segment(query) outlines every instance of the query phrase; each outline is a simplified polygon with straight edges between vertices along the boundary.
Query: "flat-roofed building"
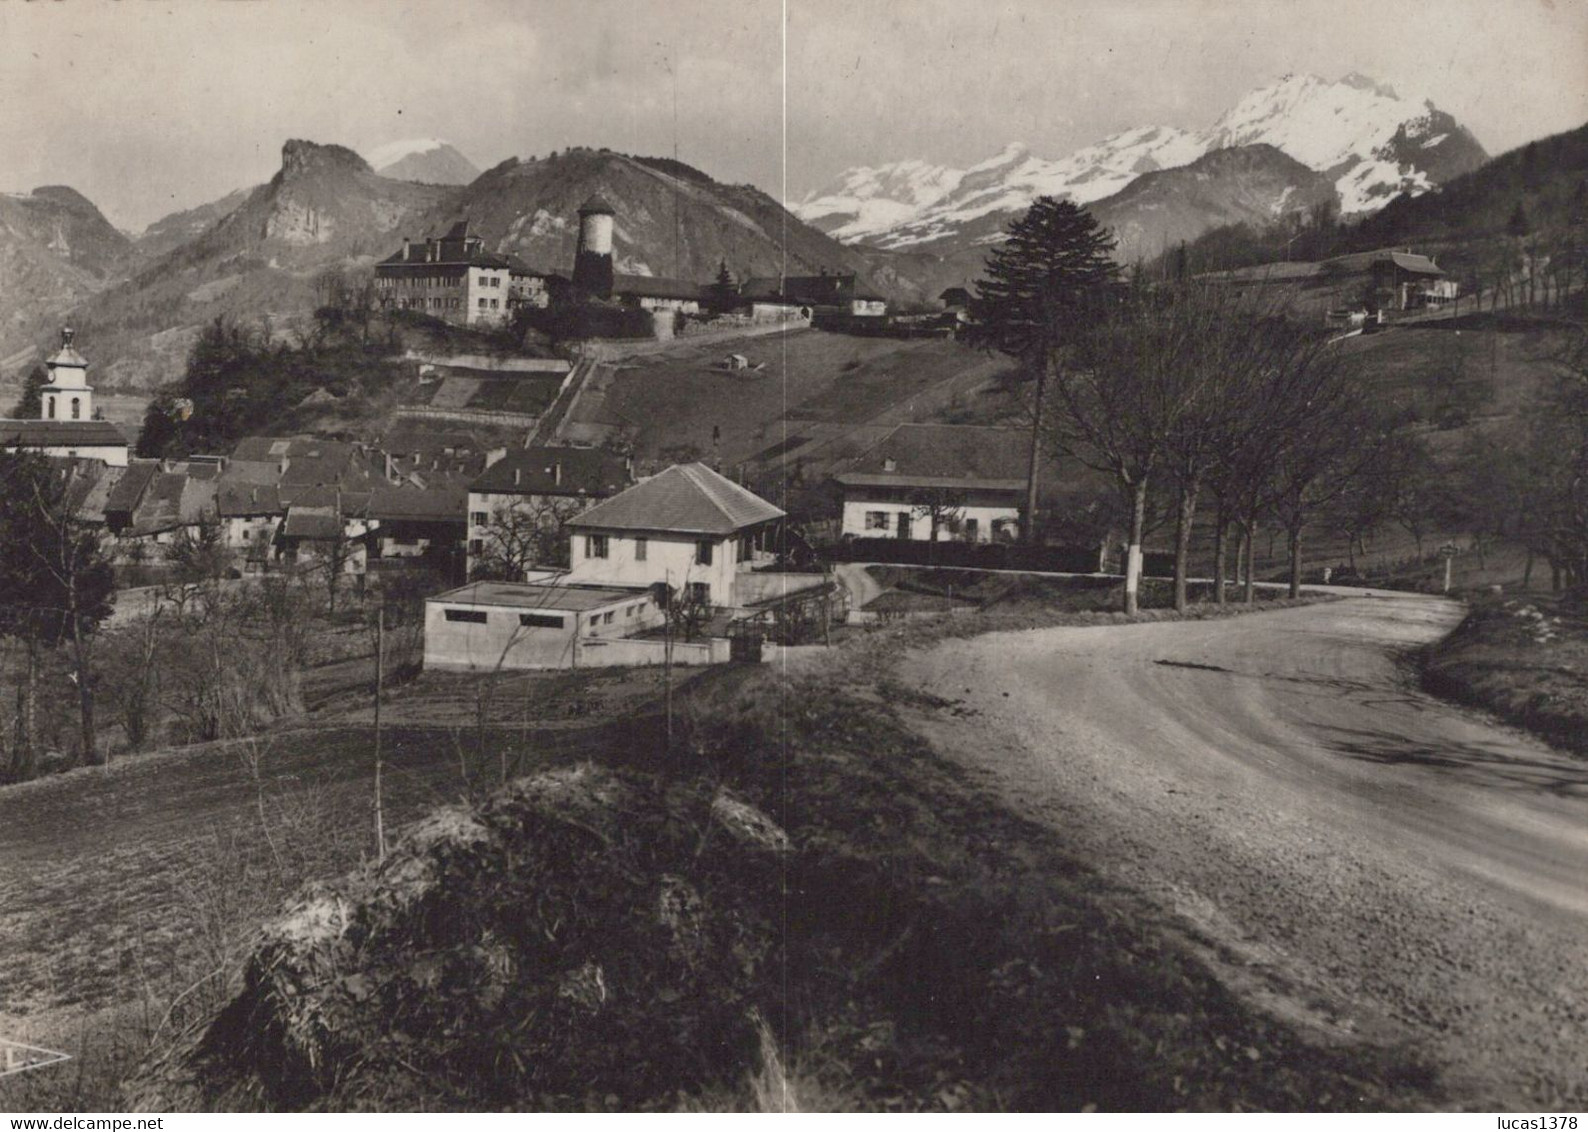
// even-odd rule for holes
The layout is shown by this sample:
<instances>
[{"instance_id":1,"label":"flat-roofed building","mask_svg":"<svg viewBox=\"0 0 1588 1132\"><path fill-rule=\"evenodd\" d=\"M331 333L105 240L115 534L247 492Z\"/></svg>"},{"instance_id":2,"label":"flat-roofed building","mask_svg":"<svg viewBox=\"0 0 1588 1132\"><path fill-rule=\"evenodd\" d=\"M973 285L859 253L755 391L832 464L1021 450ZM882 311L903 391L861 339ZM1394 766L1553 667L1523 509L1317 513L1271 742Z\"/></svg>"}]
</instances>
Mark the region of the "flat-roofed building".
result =
<instances>
[{"instance_id":1,"label":"flat-roofed building","mask_svg":"<svg viewBox=\"0 0 1588 1132\"><path fill-rule=\"evenodd\" d=\"M659 639L649 642L625 640L663 626L667 617L649 587L572 584L564 574L547 573L530 582L476 581L426 600L424 666L427 670L474 671L584 667L592 665L662 663L666 642ZM700 663L701 647L674 641L673 663Z\"/></svg>"}]
</instances>

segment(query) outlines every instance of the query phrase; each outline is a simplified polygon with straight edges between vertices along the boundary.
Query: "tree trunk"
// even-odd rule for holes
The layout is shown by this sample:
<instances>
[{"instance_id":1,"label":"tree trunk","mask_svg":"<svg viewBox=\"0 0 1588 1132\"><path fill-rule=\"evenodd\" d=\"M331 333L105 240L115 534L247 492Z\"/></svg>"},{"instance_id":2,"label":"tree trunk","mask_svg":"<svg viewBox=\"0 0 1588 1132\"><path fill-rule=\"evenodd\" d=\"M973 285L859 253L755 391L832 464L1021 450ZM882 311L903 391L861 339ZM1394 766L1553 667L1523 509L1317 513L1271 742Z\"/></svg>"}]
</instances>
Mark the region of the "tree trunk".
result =
<instances>
[{"instance_id":1,"label":"tree trunk","mask_svg":"<svg viewBox=\"0 0 1588 1132\"><path fill-rule=\"evenodd\" d=\"M1174 606L1177 612L1185 612L1189 605L1188 582L1191 535L1199 488L1194 479L1181 488L1177 504L1174 591Z\"/></svg>"},{"instance_id":2,"label":"tree trunk","mask_svg":"<svg viewBox=\"0 0 1588 1132\"><path fill-rule=\"evenodd\" d=\"M1222 506L1218 508L1215 524L1214 566L1214 601L1217 606L1224 606L1226 602L1226 574L1230 519L1225 515Z\"/></svg>"},{"instance_id":3,"label":"tree trunk","mask_svg":"<svg viewBox=\"0 0 1588 1132\"><path fill-rule=\"evenodd\" d=\"M1146 510L1147 482L1145 478L1133 486L1130 528L1125 575L1124 610L1125 614L1135 614L1139 609L1139 593L1143 562L1142 544Z\"/></svg>"},{"instance_id":4,"label":"tree trunk","mask_svg":"<svg viewBox=\"0 0 1588 1132\"><path fill-rule=\"evenodd\" d=\"M1290 598L1295 599L1300 597L1301 576L1301 560L1300 555L1301 527L1297 525L1287 529L1289 558L1290 562L1288 594Z\"/></svg>"},{"instance_id":5,"label":"tree trunk","mask_svg":"<svg viewBox=\"0 0 1588 1132\"><path fill-rule=\"evenodd\" d=\"M76 589L75 575L68 589L68 614L71 619L71 633L73 656L80 710L80 731L85 765L98 765L101 761L97 745L93 699L90 683L91 676L88 652L89 647L81 628Z\"/></svg>"},{"instance_id":6,"label":"tree trunk","mask_svg":"<svg viewBox=\"0 0 1588 1132\"><path fill-rule=\"evenodd\" d=\"M1022 524L1021 540L1029 545L1035 545L1037 541L1038 484L1040 464L1043 418L1048 361L1045 356L1038 367L1035 388L1031 434L1028 457L1028 479L1024 520Z\"/></svg>"},{"instance_id":7,"label":"tree trunk","mask_svg":"<svg viewBox=\"0 0 1588 1132\"><path fill-rule=\"evenodd\" d=\"M1255 520L1245 519L1240 521L1241 535L1241 545L1239 553L1241 562L1242 584L1242 601L1249 606L1255 599Z\"/></svg>"}]
</instances>

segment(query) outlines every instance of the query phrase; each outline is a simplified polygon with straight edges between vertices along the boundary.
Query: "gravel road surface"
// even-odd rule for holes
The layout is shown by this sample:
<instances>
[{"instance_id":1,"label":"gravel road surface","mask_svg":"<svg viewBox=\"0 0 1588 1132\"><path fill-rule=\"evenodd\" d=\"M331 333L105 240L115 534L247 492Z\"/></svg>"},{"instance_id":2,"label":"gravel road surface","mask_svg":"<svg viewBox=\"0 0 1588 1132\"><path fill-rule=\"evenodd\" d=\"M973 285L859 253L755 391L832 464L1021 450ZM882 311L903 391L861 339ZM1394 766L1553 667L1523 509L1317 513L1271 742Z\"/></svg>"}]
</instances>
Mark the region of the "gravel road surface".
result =
<instances>
[{"instance_id":1,"label":"gravel road surface","mask_svg":"<svg viewBox=\"0 0 1588 1132\"><path fill-rule=\"evenodd\" d=\"M1496 1109L1588 1107L1588 763L1419 691L1402 658L1407 649L1437 639L1461 619L1461 607L1435 598L1369 597L1221 620L1040 630L953 641L905 659L903 676L947 705L908 716L942 752L971 768L1020 812L1058 828L1103 875L1145 895L1237 992L1293 1022L1318 1041L1406 1043L1435 1064L1448 1105Z\"/></svg>"}]
</instances>

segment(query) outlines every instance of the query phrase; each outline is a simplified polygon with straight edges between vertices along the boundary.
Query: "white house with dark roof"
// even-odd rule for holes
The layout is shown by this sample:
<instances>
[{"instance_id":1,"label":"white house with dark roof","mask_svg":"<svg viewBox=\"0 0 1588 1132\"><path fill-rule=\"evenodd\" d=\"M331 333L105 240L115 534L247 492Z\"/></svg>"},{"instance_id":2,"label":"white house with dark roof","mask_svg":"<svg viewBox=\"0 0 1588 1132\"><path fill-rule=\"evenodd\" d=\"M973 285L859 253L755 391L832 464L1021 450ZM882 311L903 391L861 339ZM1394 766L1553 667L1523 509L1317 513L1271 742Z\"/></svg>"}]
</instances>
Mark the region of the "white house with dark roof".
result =
<instances>
[{"instance_id":1,"label":"white house with dark roof","mask_svg":"<svg viewBox=\"0 0 1588 1132\"><path fill-rule=\"evenodd\" d=\"M469 484L467 504L467 551L470 576L482 560L491 557L522 557L515 553L519 548L499 545L504 539L515 540L526 522L559 526L596 503L617 494L632 483L631 466L626 459L603 449L535 446L491 452L486 470Z\"/></svg>"},{"instance_id":2,"label":"white house with dark roof","mask_svg":"<svg viewBox=\"0 0 1588 1132\"><path fill-rule=\"evenodd\" d=\"M842 537L924 540L935 538L939 541L1015 541L1018 537L1028 478L1028 435L1023 430L993 427L911 423L898 426L833 477L843 490Z\"/></svg>"},{"instance_id":3,"label":"white house with dark roof","mask_svg":"<svg viewBox=\"0 0 1588 1132\"><path fill-rule=\"evenodd\" d=\"M127 467L130 443L119 428L110 422L94 418L93 391L87 380L88 361L72 346L73 330L64 329L61 349L45 361L50 380L41 390L40 418L36 420L0 420L0 449L8 451L29 451L56 457L97 459L112 467Z\"/></svg>"},{"instance_id":4,"label":"white house with dark roof","mask_svg":"<svg viewBox=\"0 0 1588 1132\"><path fill-rule=\"evenodd\" d=\"M567 524L572 534L570 581L641 586L663 583L697 601L718 607L742 606L739 580L756 566L772 562L775 529L785 512L701 463L675 465L588 509Z\"/></svg>"}]
</instances>

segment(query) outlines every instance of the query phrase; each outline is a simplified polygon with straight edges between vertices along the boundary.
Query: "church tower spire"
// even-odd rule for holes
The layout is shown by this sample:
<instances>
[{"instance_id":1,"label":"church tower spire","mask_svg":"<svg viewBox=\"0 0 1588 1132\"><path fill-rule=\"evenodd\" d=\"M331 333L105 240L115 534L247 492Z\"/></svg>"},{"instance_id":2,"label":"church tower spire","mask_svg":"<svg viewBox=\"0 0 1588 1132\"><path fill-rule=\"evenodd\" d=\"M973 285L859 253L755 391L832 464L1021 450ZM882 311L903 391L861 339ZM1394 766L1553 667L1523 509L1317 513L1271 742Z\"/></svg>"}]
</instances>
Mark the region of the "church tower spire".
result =
<instances>
[{"instance_id":1,"label":"church tower spire","mask_svg":"<svg viewBox=\"0 0 1588 1132\"><path fill-rule=\"evenodd\" d=\"M87 360L72 347L74 332L70 327L61 332L62 342L60 350L46 361L50 380L41 390L41 420L93 420L92 389L86 380Z\"/></svg>"}]
</instances>

